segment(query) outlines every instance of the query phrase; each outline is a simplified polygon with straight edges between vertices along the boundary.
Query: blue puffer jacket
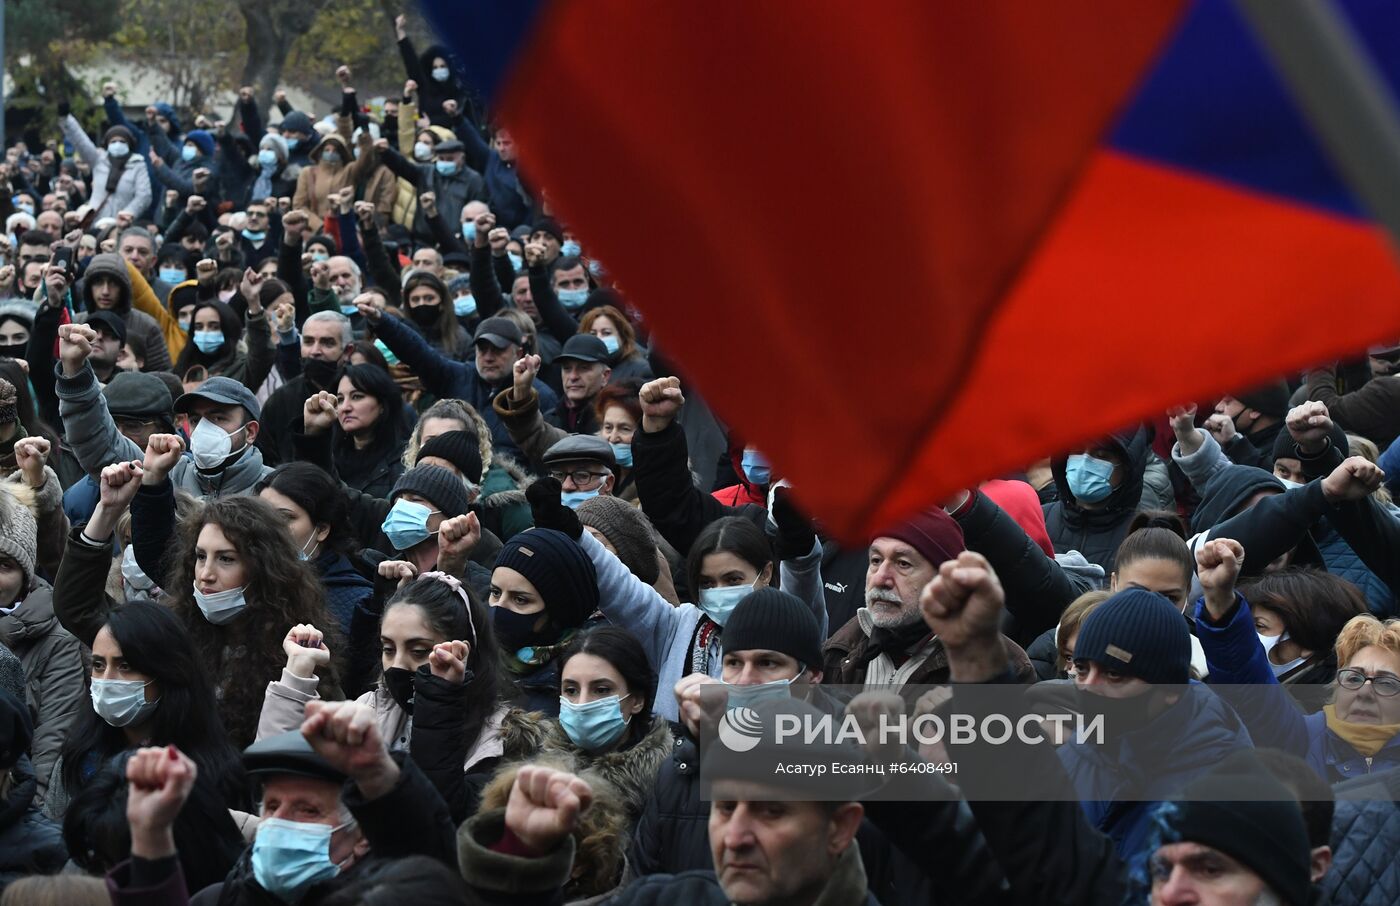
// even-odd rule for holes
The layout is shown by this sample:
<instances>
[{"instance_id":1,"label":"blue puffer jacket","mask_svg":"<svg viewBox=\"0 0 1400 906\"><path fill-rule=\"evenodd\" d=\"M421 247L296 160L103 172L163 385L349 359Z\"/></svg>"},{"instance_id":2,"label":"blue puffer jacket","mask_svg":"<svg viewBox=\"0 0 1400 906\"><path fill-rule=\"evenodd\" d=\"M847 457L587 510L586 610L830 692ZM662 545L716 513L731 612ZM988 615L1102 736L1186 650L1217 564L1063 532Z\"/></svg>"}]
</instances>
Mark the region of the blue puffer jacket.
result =
<instances>
[{"instance_id":1,"label":"blue puffer jacket","mask_svg":"<svg viewBox=\"0 0 1400 906\"><path fill-rule=\"evenodd\" d=\"M1281 749L1304 759L1330 784L1400 767L1400 736L1393 738L1369 761L1327 727L1325 712L1304 715L1284 687L1278 683L1254 627L1252 614L1246 601L1237 593L1236 607L1220 626L1211 624L1202 599L1196 604L1194 629L1205 653L1212 683L1245 720L1256 745Z\"/></svg>"},{"instance_id":2,"label":"blue puffer jacket","mask_svg":"<svg viewBox=\"0 0 1400 906\"><path fill-rule=\"evenodd\" d=\"M1206 685L1193 681L1177 702L1142 728L1122 736L1117 745L1065 744L1057 753L1078 794L1089 822L1112 839L1120 856L1132 864L1145 849L1152 827L1150 816L1156 803L1179 793L1191 780L1213 768L1233 751L1253 746L1249 732L1234 711Z\"/></svg>"},{"instance_id":3,"label":"blue puffer jacket","mask_svg":"<svg viewBox=\"0 0 1400 906\"><path fill-rule=\"evenodd\" d=\"M342 631L348 639L350 633L352 616L357 606L362 607L374 592L374 585L358 572L345 556L333 551L319 556L314 564L321 577L321 581L326 594L327 606L336 619Z\"/></svg>"},{"instance_id":4,"label":"blue puffer jacket","mask_svg":"<svg viewBox=\"0 0 1400 906\"><path fill-rule=\"evenodd\" d=\"M1371 612L1382 620L1396 615L1396 599L1390 588L1368 568L1326 518L1313 525L1311 532L1312 538L1317 545L1329 572L1354 584L1363 592Z\"/></svg>"},{"instance_id":5,"label":"blue puffer jacket","mask_svg":"<svg viewBox=\"0 0 1400 906\"><path fill-rule=\"evenodd\" d=\"M1400 902L1400 859L1395 858L1400 849L1400 790L1400 772L1378 778L1369 778L1338 785L1336 789L1337 799L1332 828L1331 846L1333 851L1332 865L1320 884L1324 897L1321 901L1333 906L1388 906Z\"/></svg>"}]
</instances>

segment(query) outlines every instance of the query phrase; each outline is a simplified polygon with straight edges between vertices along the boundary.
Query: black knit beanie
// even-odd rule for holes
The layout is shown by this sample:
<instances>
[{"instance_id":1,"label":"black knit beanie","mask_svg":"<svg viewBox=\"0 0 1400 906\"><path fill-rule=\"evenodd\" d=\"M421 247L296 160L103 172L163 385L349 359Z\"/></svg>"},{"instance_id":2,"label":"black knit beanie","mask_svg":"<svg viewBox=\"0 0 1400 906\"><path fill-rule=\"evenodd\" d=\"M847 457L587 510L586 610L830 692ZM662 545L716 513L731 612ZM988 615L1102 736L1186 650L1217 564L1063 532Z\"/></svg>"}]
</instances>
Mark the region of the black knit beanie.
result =
<instances>
[{"instance_id":1,"label":"black knit beanie","mask_svg":"<svg viewBox=\"0 0 1400 906\"><path fill-rule=\"evenodd\" d=\"M1291 393L1286 382L1279 380L1253 389L1249 391L1235 394L1234 397L1248 408L1259 411L1263 415L1282 419L1287 415Z\"/></svg>"},{"instance_id":2,"label":"black knit beanie","mask_svg":"<svg viewBox=\"0 0 1400 906\"><path fill-rule=\"evenodd\" d=\"M1185 684L1189 682L1191 650L1189 629L1180 611L1162 595L1140 589L1128 589L1114 594L1097 607L1082 624L1074 651L1074 660L1085 659L1154 684Z\"/></svg>"},{"instance_id":3,"label":"black knit beanie","mask_svg":"<svg viewBox=\"0 0 1400 906\"><path fill-rule=\"evenodd\" d=\"M474 432L459 431L445 433L432 438L420 447L416 461L421 462L424 457L436 457L452 463L473 484L481 484L482 464L479 441Z\"/></svg>"},{"instance_id":4,"label":"black knit beanie","mask_svg":"<svg viewBox=\"0 0 1400 906\"><path fill-rule=\"evenodd\" d=\"M531 582L539 593L556 628L563 630L580 626L598 608L599 596L596 571L592 562L575 541L557 530L536 528L514 535L500 550L493 566L513 569Z\"/></svg>"},{"instance_id":5,"label":"black knit beanie","mask_svg":"<svg viewBox=\"0 0 1400 906\"><path fill-rule=\"evenodd\" d=\"M820 627L807 604L792 594L769 587L764 587L743 598L725 623L722 638L724 653L760 649L774 651L791 656L809 668L819 669L822 663Z\"/></svg>"},{"instance_id":6,"label":"black knit beanie","mask_svg":"<svg viewBox=\"0 0 1400 906\"><path fill-rule=\"evenodd\" d=\"M636 576L648 585L655 583L660 571L657 556L657 548L650 524L645 515L637 508L619 498L608 495L599 495L580 504L576 512L581 523L596 530L606 537L617 553L617 557Z\"/></svg>"},{"instance_id":7,"label":"black knit beanie","mask_svg":"<svg viewBox=\"0 0 1400 906\"><path fill-rule=\"evenodd\" d=\"M389 500L396 500L403 492L411 492L432 502L447 519L464 514L470 505L461 479L450 471L439 466L421 465L406 471L394 485Z\"/></svg>"},{"instance_id":8,"label":"black knit beanie","mask_svg":"<svg viewBox=\"0 0 1400 906\"><path fill-rule=\"evenodd\" d=\"M1300 806L1290 791L1274 778L1261 763L1256 770L1244 772L1234 756L1226 765L1192 782L1184 791L1181 801L1161 803L1153 815L1162 843L1189 842L1211 847L1250 867L1288 906L1307 906L1312 894L1310 878L1311 853L1305 823Z\"/></svg>"}]
</instances>

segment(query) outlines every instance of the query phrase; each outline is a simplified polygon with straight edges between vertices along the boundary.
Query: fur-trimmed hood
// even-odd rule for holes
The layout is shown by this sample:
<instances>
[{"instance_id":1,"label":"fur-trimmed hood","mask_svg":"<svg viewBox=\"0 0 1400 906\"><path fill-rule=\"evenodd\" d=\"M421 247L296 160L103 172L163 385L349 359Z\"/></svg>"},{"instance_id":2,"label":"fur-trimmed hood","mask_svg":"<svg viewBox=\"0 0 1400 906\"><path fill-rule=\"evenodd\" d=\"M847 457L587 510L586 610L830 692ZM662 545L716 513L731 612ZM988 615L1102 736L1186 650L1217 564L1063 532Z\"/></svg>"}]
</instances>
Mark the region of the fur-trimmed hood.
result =
<instances>
[{"instance_id":1,"label":"fur-trimmed hood","mask_svg":"<svg viewBox=\"0 0 1400 906\"><path fill-rule=\"evenodd\" d=\"M522 466L507 455L498 452L493 454L492 462L488 473L492 470L498 469L505 473L516 486L511 489L487 493L487 475L483 475L483 494L479 501L482 508L489 510L499 510L515 505L529 505L524 492L536 480Z\"/></svg>"},{"instance_id":2,"label":"fur-trimmed hood","mask_svg":"<svg viewBox=\"0 0 1400 906\"><path fill-rule=\"evenodd\" d=\"M503 750L501 771L517 768L521 762L556 764L575 773L590 772L605 779L619 792L631 817L639 816L650 794L662 764L672 749L672 737L667 721L653 715L649 731L638 743L628 749L591 755L573 744L557 720L541 712L529 712L516 708L506 714L500 729Z\"/></svg>"}]
</instances>

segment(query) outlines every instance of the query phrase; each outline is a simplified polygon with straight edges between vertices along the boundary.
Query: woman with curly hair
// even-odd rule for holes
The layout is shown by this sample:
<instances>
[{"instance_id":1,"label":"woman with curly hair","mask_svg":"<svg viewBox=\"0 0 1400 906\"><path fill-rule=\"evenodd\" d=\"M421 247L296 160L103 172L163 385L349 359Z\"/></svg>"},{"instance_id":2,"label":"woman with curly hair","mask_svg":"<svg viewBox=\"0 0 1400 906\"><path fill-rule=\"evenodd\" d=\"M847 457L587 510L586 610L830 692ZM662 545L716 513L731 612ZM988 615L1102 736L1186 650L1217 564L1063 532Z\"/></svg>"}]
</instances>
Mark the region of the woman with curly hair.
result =
<instances>
[{"instance_id":1,"label":"woman with curly hair","mask_svg":"<svg viewBox=\"0 0 1400 906\"><path fill-rule=\"evenodd\" d=\"M312 565L301 559L284 519L265 500L249 497L222 498L198 505L176 523L174 490L166 475L182 455L183 442L175 435L153 435L144 460L113 464L102 471L100 500L93 517L71 542L60 575L69 567L75 540L103 549L122 510L132 506L132 533L137 563L147 575L162 577L163 602L181 620L214 684L216 697L230 740L241 749L254 741L263 690L246 678L276 673L284 659L281 642L287 626L303 623L332 627L321 586ZM55 590L62 624L90 646L113 603L98 582L82 583L81 578ZM317 670L322 698L341 699L336 666L330 663Z\"/></svg>"}]
</instances>

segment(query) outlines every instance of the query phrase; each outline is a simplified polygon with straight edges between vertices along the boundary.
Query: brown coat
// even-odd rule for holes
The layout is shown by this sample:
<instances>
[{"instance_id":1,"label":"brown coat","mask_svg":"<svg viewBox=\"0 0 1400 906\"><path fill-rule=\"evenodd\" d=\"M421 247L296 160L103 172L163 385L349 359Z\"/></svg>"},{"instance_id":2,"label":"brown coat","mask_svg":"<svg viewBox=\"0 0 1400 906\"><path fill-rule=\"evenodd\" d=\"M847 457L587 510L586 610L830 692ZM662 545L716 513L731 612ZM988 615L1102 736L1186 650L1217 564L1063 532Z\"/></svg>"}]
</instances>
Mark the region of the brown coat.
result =
<instances>
[{"instance_id":1,"label":"brown coat","mask_svg":"<svg viewBox=\"0 0 1400 906\"><path fill-rule=\"evenodd\" d=\"M328 196L348 186L355 186L357 199L374 202L377 215L386 220L392 216L396 193L395 178L389 170L380 164L378 152L374 149L372 136L367 132L362 132L358 143L361 157L355 159L350 149L348 120L339 132L327 135L312 153L313 165L303 168L298 176L292 207L310 211L323 220L335 216ZM334 146L343 162L337 166L322 162L323 151Z\"/></svg>"},{"instance_id":2,"label":"brown coat","mask_svg":"<svg viewBox=\"0 0 1400 906\"><path fill-rule=\"evenodd\" d=\"M868 666L872 658L869 652L870 640L857 615L832 635L823 646L823 684L863 685L866 679ZM934 685L949 682L949 667L946 653L941 643L934 639L932 651L907 681L907 685ZM1029 658L1021 647L1007 637L1002 637L1009 661L1021 682L1032 683L1038 679Z\"/></svg>"}]
</instances>

